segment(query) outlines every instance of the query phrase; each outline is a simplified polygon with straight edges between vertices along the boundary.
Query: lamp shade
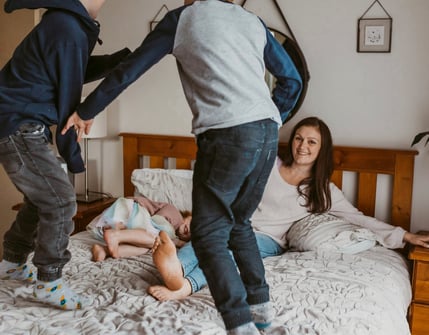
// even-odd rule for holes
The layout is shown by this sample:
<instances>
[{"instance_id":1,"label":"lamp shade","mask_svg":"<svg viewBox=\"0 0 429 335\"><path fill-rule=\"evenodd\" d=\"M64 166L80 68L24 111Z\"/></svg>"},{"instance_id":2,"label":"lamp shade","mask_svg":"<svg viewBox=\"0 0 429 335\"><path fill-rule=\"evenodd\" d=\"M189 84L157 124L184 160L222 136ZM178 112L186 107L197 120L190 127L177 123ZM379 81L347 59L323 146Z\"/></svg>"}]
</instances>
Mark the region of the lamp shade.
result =
<instances>
[{"instance_id":1,"label":"lamp shade","mask_svg":"<svg viewBox=\"0 0 429 335\"><path fill-rule=\"evenodd\" d=\"M95 138L102 138L107 136L107 114L105 110L101 112L94 118L94 120L90 132L88 135L83 134L83 138L90 138L88 139Z\"/></svg>"}]
</instances>

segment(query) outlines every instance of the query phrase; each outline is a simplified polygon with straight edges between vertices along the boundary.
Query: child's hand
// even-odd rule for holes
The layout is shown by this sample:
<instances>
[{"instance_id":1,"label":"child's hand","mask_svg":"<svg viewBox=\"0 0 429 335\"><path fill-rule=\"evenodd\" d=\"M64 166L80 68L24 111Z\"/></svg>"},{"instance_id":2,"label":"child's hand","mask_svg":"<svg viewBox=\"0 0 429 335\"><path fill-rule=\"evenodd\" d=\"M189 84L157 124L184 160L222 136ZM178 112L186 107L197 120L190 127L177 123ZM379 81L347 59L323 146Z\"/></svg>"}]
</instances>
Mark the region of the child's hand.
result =
<instances>
[{"instance_id":1,"label":"child's hand","mask_svg":"<svg viewBox=\"0 0 429 335\"><path fill-rule=\"evenodd\" d=\"M86 120L86 121L81 119L77 112L74 112L68 119L66 124L62 130L61 133L63 136L71 127L75 127L74 128L77 133L77 141L79 142L84 134L88 135L92 126L94 119Z\"/></svg>"}]
</instances>

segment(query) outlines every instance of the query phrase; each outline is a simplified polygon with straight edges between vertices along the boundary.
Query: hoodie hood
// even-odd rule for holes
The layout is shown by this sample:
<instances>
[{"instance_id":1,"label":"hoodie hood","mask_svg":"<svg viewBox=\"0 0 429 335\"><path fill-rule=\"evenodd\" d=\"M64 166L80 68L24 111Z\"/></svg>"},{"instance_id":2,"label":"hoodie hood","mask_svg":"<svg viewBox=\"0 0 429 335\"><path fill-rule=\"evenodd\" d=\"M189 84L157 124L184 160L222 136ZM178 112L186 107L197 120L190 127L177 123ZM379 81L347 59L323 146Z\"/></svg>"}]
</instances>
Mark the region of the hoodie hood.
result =
<instances>
[{"instance_id":1,"label":"hoodie hood","mask_svg":"<svg viewBox=\"0 0 429 335\"><path fill-rule=\"evenodd\" d=\"M10 13L15 10L20 9L37 9L42 8L51 9L51 8L68 10L80 15L87 12L86 10L79 0L26 0L7 0L4 5L5 12Z\"/></svg>"},{"instance_id":2,"label":"hoodie hood","mask_svg":"<svg viewBox=\"0 0 429 335\"><path fill-rule=\"evenodd\" d=\"M7 0L4 5L5 12L10 13L16 10L23 9L41 9L39 8L52 9L65 10L73 13L81 17L82 21L92 30L95 30L98 36L99 28L99 23L95 20L90 17L86 9L79 0ZM99 43L102 44L101 40L97 39Z\"/></svg>"}]
</instances>

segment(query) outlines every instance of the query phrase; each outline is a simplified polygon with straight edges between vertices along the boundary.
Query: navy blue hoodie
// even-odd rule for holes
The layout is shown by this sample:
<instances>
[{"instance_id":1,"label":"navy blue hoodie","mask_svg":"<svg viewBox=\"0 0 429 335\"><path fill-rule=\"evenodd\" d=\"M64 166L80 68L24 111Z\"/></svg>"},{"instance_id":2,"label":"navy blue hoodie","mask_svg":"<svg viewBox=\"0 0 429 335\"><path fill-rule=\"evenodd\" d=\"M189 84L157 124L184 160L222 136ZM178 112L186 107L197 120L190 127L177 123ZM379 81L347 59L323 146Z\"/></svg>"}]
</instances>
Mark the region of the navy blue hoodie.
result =
<instances>
[{"instance_id":1,"label":"navy blue hoodie","mask_svg":"<svg viewBox=\"0 0 429 335\"><path fill-rule=\"evenodd\" d=\"M85 8L79 0L6 0L4 7L6 13L25 8L30 9L44 8L48 9L41 20L17 47L12 57L0 72L0 139L15 133L22 123L33 122L46 125L48 139L52 138L49 127L55 124L61 130L81 99L82 87L85 82L101 78L128 53L129 49L124 49L111 56L90 56L98 39L100 29L98 22L91 18ZM72 128L64 136L56 131L56 142L59 154L64 158L71 172L76 173L84 171L84 165L74 129Z\"/></svg>"}]
</instances>

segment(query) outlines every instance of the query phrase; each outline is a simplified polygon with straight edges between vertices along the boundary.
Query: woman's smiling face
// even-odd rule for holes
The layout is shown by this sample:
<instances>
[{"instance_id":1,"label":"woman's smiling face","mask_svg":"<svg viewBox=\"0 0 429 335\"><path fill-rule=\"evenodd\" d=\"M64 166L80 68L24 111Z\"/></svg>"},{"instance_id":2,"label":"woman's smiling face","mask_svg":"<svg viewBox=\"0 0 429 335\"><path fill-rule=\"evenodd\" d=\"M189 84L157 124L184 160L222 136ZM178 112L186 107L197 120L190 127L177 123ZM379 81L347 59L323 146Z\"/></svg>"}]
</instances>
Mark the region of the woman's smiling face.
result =
<instances>
[{"instance_id":1,"label":"woman's smiling face","mask_svg":"<svg viewBox=\"0 0 429 335\"><path fill-rule=\"evenodd\" d=\"M292 146L292 152L295 164L313 166L315 162L318 157L321 147L321 136L318 128L310 126L302 126L296 130L295 135L293 139Z\"/></svg>"}]
</instances>

